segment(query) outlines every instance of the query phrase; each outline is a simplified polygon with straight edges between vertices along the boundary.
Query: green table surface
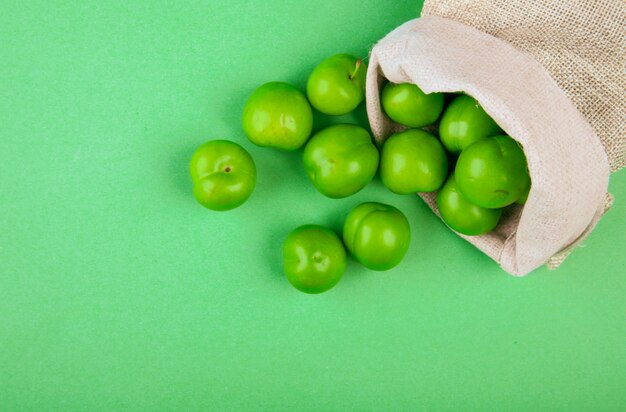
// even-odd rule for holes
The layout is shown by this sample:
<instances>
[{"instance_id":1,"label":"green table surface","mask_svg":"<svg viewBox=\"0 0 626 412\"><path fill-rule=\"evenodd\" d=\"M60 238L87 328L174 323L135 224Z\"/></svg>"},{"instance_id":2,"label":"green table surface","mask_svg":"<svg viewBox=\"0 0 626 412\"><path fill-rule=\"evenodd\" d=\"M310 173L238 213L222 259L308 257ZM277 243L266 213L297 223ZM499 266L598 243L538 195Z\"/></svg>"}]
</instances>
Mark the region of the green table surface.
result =
<instances>
[{"instance_id":1,"label":"green table surface","mask_svg":"<svg viewBox=\"0 0 626 412\"><path fill-rule=\"evenodd\" d=\"M333 201L317 193L302 170L300 152L288 153L253 146L242 133L239 116L246 98L255 87L270 80L285 80L303 88L309 72L322 58L344 51L365 57L373 44L396 26L420 14L420 1L329 0L315 1L117 1L89 2L4 0L0 17L0 411L245 410L331 411L338 410L623 410L626 406L626 239L626 171L612 176L610 187L616 203L587 240L556 272L541 268L525 278L508 277L495 263L447 229L416 196L394 196L377 180L357 195ZM372 200L392 203L407 214L414 235L407 257L398 268L384 273L371 272L350 260L345 278L329 293L313 296L296 292L282 275L281 248L285 235L299 224L320 223L338 230L347 211L359 202ZM208 212L194 201L187 169L190 156L199 143L216 138L233 139L248 148L258 165L258 186L248 202L232 212ZM367 122L362 106L357 113L339 118L317 116L316 127L341 121Z\"/></svg>"}]
</instances>

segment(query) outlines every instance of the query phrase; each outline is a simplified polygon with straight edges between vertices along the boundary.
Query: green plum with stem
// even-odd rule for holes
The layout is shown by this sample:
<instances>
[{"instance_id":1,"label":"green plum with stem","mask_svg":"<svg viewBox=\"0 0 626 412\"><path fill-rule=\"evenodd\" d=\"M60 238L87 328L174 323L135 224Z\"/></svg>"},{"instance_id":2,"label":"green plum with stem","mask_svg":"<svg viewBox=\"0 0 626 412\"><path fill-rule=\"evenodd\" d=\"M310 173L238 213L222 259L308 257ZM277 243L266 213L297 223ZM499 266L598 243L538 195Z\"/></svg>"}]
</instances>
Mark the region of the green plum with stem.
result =
<instances>
[{"instance_id":1,"label":"green plum with stem","mask_svg":"<svg viewBox=\"0 0 626 412\"><path fill-rule=\"evenodd\" d=\"M193 185L193 192L196 199L200 204L211 210L222 211L233 209L241 205L249 198L253 191L256 183L256 166L251 156L243 147L236 143L228 140L212 140L200 146L194 153L191 159L189 167Z\"/></svg>"},{"instance_id":2,"label":"green plum with stem","mask_svg":"<svg viewBox=\"0 0 626 412\"><path fill-rule=\"evenodd\" d=\"M361 60L349 54L337 54L324 60L312 71L307 83L307 95L313 107L323 113L331 115L342 115L351 112L364 100L367 65Z\"/></svg>"}]
</instances>

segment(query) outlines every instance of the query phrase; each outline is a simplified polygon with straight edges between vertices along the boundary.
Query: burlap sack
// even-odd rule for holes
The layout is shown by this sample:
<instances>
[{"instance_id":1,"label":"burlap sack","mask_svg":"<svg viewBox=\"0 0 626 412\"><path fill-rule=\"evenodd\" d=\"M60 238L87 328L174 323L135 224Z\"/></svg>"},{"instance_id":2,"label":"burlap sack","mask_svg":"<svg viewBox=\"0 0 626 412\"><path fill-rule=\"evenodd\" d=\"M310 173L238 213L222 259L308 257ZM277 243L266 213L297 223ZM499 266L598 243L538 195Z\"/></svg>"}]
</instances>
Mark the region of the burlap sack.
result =
<instances>
[{"instance_id":1,"label":"burlap sack","mask_svg":"<svg viewBox=\"0 0 626 412\"><path fill-rule=\"evenodd\" d=\"M393 132L402 129L383 114L379 100L379 93L385 78L396 83L408 82L416 84L427 93L463 91L477 99L483 107L505 131L522 145L527 157L532 186L526 205L509 209L495 230L487 235L470 237L462 236L495 260L510 274L521 276L546 263L555 268L579 242L586 237L610 205L612 198L607 192L610 172L625 167L626 137L624 131L626 112L625 52L626 46L626 3L622 0L533 0L522 2L506 0L426 0L421 17L403 24L377 43L371 53L368 71L366 101L369 120L376 139L381 142ZM435 193L419 194L436 213Z\"/></svg>"}]
</instances>

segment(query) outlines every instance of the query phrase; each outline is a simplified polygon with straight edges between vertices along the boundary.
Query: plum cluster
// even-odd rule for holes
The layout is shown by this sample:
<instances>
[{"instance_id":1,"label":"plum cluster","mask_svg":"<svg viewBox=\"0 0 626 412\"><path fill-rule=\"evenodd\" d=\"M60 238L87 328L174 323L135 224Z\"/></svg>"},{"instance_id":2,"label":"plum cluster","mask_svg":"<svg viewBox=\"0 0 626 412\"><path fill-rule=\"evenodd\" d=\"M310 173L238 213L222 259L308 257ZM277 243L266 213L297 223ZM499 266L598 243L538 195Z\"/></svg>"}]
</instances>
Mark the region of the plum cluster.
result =
<instances>
[{"instance_id":1,"label":"plum cluster","mask_svg":"<svg viewBox=\"0 0 626 412\"><path fill-rule=\"evenodd\" d=\"M524 154L520 146L499 127L473 98L464 94L425 93L416 85L408 83L397 84L388 82L380 93L383 110L391 120L406 127L404 131L390 135L379 150L368 131L354 124L339 124L322 129L312 136L313 108L328 115L342 115L353 111L364 99L367 66L363 61L349 54L337 54L323 61L310 74L305 93L288 83L272 82L260 86L249 96L242 114L242 128L250 141L257 145L291 151L304 147L302 155L304 168L314 187L328 198L342 198L355 194L366 186L378 171L385 186L396 194L438 191L437 204L443 221L455 231L467 235L480 235L495 229L504 207L516 202L523 204L531 188ZM409 222L401 210L386 204L366 201L350 211L343 226L342 238L326 227L311 224L298 227L289 234L283 244L284 271L289 282L300 291L320 294L336 285L346 271L346 257L348 252L360 263L371 270L387 270L399 265L408 250L411 236ZM243 147L231 141L215 140L203 144L193 155L190 166L195 196L199 203L212 210L228 210L243 204L253 192L256 181L256 170L253 159Z\"/></svg>"}]
</instances>

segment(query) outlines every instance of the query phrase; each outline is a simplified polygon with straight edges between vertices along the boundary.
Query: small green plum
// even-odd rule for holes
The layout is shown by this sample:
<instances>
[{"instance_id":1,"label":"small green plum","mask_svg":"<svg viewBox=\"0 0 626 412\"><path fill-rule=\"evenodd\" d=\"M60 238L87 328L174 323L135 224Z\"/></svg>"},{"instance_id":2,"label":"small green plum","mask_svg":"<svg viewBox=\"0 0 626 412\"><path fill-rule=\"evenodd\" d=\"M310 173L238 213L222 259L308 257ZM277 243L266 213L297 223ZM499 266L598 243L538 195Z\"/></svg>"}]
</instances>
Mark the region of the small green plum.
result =
<instances>
[{"instance_id":1,"label":"small green plum","mask_svg":"<svg viewBox=\"0 0 626 412\"><path fill-rule=\"evenodd\" d=\"M370 134L363 128L348 124L341 124L328 127L315 134L306 145L303 154L303 162L306 173L318 191L326 196L333 198L341 198L349 196L359 191L369 183L376 173L378 167L379 153L371 138Z\"/></svg>"},{"instance_id":2,"label":"small green plum","mask_svg":"<svg viewBox=\"0 0 626 412\"><path fill-rule=\"evenodd\" d=\"M363 101L365 93L365 82L367 66L363 61L349 54L338 54L323 60L312 72L307 83L307 93L310 103L320 112L331 115L342 115L351 112Z\"/></svg>"},{"instance_id":3,"label":"small green plum","mask_svg":"<svg viewBox=\"0 0 626 412\"><path fill-rule=\"evenodd\" d=\"M515 203L520 205L524 205L527 201L531 187L531 182L529 178L527 187L524 190L520 196L515 202Z\"/></svg>"},{"instance_id":4,"label":"small green plum","mask_svg":"<svg viewBox=\"0 0 626 412\"><path fill-rule=\"evenodd\" d=\"M459 156L455 170L455 177L459 189L470 202L486 208L500 208L512 204L522 196L524 192L530 185L530 180L525 155L519 144L509 136L503 135L480 139L468 147Z\"/></svg>"},{"instance_id":5,"label":"small green plum","mask_svg":"<svg viewBox=\"0 0 626 412\"><path fill-rule=\"evenodd\" d=\"M451 174L441 190L437 194L436 202L440 214L443 220L449 227L458 232L465 235L471 236L484 234L494 229L498 223L502 213L502 209L489 209L471 203L458 189L454 174Z\"/></svg>"},{"instance_id":6,"label":"small green plum","mask_svg":"<svg viewBox=\"0 0 626 412\"><path fill-rule=\"evenodd\" d=\"M325 292L335 286L344 274L346 267L346 252L344 246L338 236L330 229L317 225L304 225L292 231L285 240L283 246L283 253L284 271L289 282L297 289L305 293L314 294Z\"/></svg>"},{"instance_id":7,"label":"small green plum","mask_svg":"<svg viewBox=\"0 0 626 412\"><path fill-rule=\"evenodd\" d=\"M190 163L190 172L193 183L193 193L198 202L207 208L218 211L230 210L239 206L245 202L253 192L256 181L256 169L254 161L248 152L237 143L226 140L212 140L199 147L192 156Z\"/></svg>"},{"instance_id":8,"label":"small green plum","mask_svg":"<svg viewBox=\"0 0 626 412\"><path fill-rule=\"evenodd\" d=\"M270 82L259 87L249 97L244 107L242 118L242 124L244 132L251 142L260 146L266 146L291 151L298 149L305 143L310 136L313 122L312 108L302 92L291 85L283 82Z\"/></svg>"},{"instance_id":9,"label":"small green plum","mask_svg":"<svg viewBox=\"0 0 626 412\"><path fill-rule=\"evenodd\" d=\"M383 145L380 163L380 175L385 186L395 193L400 194L408 194L418 192L429 192L437 190L444 183L448 173L448 159L447 154L439 140L429 133L418 129L409 129L390 136Z\"/></svg>"},{"instance_id":10,"label":"small green plum","mask_svg":"<svg viewBox=\"0 0 626 412\"><path fill-rule=\"evenodd\" d=\"M417 85L409 83L387 83L383 89L381 98L383 109L389 118L398 123L411 127L417 128L427 126L435 123L441 114L444 106L444 97L443 93L433 93L427 94L422 91Z\"/></svg>"},{"instance_id":11,"label":"small green plum","mask_svg":"<svg viewBox=\"0 0 626 412\"><path fill-rule=\"evenodd\" d=\"M476 100L467 95L459 95L447 106L441 119L439 126L439 132L440 138L445 148L450 152L457 154L476 141L483 138L498 135L503 133L502 129L496 123L484 110Z\"/></svg>"},{"instance_id":12,"label":"small green plum","mask_svg":"<svg viewBox=\"0 0 626 412\"><path fill-rule=\"evenodd\" d=\"M369 269L380 271L388 270L398 265L404 257L410 245L410 225L405 215L395 207L385 204L374 202L366 202L355 207L348 215L344 223L343 232L344 244L357 261Z\"/></svg>"}]
</instances>

